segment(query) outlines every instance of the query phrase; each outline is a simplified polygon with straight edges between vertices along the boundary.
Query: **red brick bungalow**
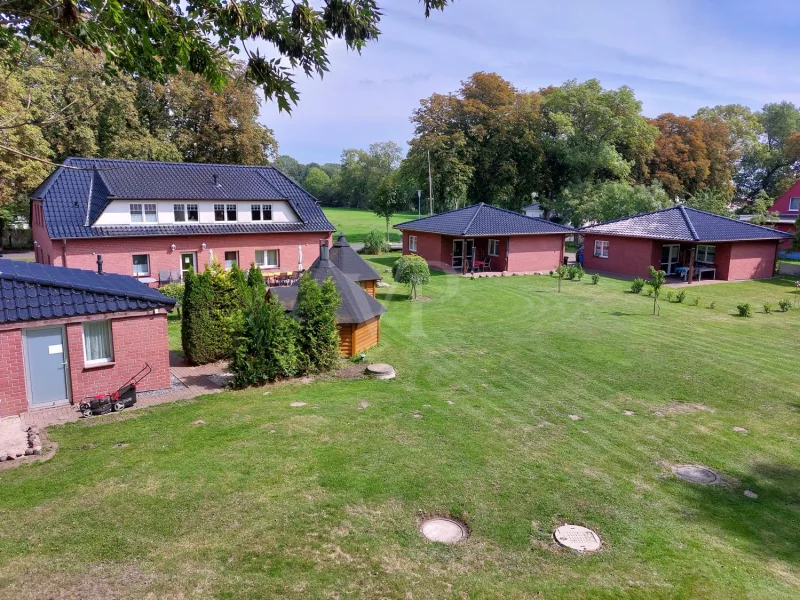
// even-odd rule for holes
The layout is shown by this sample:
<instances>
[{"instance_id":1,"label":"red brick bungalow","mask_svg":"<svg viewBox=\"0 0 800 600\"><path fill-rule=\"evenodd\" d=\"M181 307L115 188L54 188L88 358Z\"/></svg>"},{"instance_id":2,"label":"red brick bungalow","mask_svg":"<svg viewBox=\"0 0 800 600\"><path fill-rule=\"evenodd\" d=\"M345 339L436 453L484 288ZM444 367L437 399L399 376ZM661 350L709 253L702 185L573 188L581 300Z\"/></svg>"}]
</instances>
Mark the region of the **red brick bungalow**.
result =
<instances>
[{"instance_id":1,"label":"red brick bungalow","mask_svg":"<svg viewBox=\"0 0 800 600\"><path fill-rule=\"evenodd\" d=\"M318 258L320 239L329 239L333 228L311 195L278 170L272 167L69 158L32 193L32 228L37 263L93 269L97 254L103 254L106 271L135 276L150 284L171 280L180 280L190 266L200 272L215 257L221 263L246 268L254 262L266 273L298 271Z\"/></svg>"},{"instance_id":2,"label":"red brick bungalow","mask_svg":"<svg viewBox=\"0 0 800 600\"><path fill-rule=\"evenodd\" d=\"M417 254L425 258L431 268L447 272L465 273L470 270L474 259L475 269L499 272L539 272L553 270L563 261L565 236L574 233L574 229L538 218L531 217L482 203L395 225L402 232L403 254Z\"/></svg>"},{"instance_id":3,"label":"red brick bungalow","mask_svg":"<svg viewBox=\"0 0 800 600\"><path fill-rule=\"evenodd\" d=\"M774 228L784 232L789 233L793 236L797 233L796 222L800 213L800 180L798 180L782 195L781 195L769 209L769 212L778 212L778 221L774 224ZM792 243L792 239L787 239L780 244L780 250L790 250Z\"/></svg>"},{"instance_id":4,"label":"red brick bungalow","mask_svg":"<svg viewBox=\"0 0 800 600\"><path fill-rule=\"evenodd\" d=\"M175 302L131 277L0 259L0 418L69 403L78 404L84 396L116 390L148 363L153 369L138 388L143 391L170 387L170 379L167 323L167 313L174 308Z\"/></svg>"},{"instance_id":5,"label":"red brick bungalow","mask_svg":"<svg viewBox=\"0 0 800 600\"><path fill-rule=\"evenodd\" d=\"M768 228L694 209L678 206L581 228L585 241L584 267L590 271L601 271L633 277L649 277L648 265L662 269L669 275L681 276L690 281L697 279L741 280L765 278L774 276L778 245L788 234Z\"/></svg>"}]
</instances>

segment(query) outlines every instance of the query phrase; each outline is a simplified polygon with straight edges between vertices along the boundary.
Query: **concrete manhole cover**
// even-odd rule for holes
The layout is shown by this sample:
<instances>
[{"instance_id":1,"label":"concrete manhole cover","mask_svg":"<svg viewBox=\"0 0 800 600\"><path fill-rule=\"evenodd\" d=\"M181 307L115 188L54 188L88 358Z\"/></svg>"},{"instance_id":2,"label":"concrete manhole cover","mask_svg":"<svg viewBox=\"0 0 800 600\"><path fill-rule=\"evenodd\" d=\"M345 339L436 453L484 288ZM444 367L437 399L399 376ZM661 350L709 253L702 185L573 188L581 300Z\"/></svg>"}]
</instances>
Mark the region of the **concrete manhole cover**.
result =
<instances>
[{"instance_id":1,"label":"concrete manhole cover","mask_svg":"<svg viewBox=\"0 0 800 600\"><path fill-rule=\"evenodd\" d=\"M602 544L598 535L592 530L581 526L567 524L559 527L555 530L553 535L556 542L565 547L581 552L593 552L599 550Z\"/></svg>"},{"instance_id":2,"label":"concrete manhole cover","mask_svg":"<svg viewBox=\"0 0 800 600\"><path fill-rule=\"evenodd\" d=\"M695 465L679 465L672 467L673 473L679 478L689 482L707 485L718 483L720 479L718 474L709 468Z\"/></svg>"},{"instance_id":3,"label":"concrete manhole cover","mask_svg":"<svg viewBox=\"0 0 800 600\"><path fill-rule=\"evenodd\" d=\"M395 370L389 364L376 363L378 364L371 364L366 367L366 373L371 376L377 379L384 380L394 379L396 376Z\"/></svg>"},{"instance_id":4,"label":"concrete manhole cover","mask_svg":"<svg viewBox=\"0 0 800 600\"><path fill-rule=\"evenodd\" d=\"M425 520L420 527L420 532L428 541L438 542L446 544L455 544L467 538L469 534L468 529L464 524L455 519L444 517L433 517Z\"/></svg>"}]
</instances>

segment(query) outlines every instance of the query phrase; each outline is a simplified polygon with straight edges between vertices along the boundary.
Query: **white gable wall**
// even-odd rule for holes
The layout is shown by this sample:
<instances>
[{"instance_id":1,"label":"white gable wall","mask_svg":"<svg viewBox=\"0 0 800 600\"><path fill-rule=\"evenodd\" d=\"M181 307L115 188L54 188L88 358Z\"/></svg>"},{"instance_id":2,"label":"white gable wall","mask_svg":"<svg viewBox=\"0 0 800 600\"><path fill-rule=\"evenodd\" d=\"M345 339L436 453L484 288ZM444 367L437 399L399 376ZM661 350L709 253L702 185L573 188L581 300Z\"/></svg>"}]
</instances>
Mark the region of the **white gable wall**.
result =
<instances>
[{"instance_id":1,"label":"white gable wall","mask_svg":"<svg viewBox=\"0 0 800 600\"><path fill-rule=\"evenodd\" d=\"M250 201L165 201L127 200L117 199L111 201L95 222L93 226L124 225L153 225L157 223L131 223L130 212L130 204L157 204L158 224L192 225L198 222L174 222L174 204L197 204L199 209L199 223L206 224L222 223L214 220L214 204L237 204L237 222L244 223L253 222L251 218L251 204L272 205L272 221L255 221L270 223L295 223L301 221L288 202L280 200Z\"/></svg>"}]
</instances>

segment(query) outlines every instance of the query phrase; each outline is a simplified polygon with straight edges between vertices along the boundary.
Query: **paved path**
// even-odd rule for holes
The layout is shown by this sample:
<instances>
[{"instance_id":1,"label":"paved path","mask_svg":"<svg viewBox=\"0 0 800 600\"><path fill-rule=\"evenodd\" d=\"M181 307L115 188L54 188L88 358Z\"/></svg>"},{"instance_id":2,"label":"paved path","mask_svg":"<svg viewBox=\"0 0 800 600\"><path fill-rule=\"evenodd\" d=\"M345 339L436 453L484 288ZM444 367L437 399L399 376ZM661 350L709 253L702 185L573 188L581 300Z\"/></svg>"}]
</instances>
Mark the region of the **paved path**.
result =
<instances>
[{"instance_id":1,"label":"paved path","mask_svg":"<svg viewBox=\"0 0 800 600\"><path fill-rule=\"evenodd\" d=\"M177 352L170 351L170 370L173 377L173 384L171 388L139 393L136 406L128 410L138 409L174 401L192 398L207 394L223 392L227 371L227 363L223 361L200 366L189 366ZM76 421L81 418L77 405L66 405L53 408L30 411L21 416L23 429L33 425L41 428L53 425Z\"/></svg>"}]
</instances>

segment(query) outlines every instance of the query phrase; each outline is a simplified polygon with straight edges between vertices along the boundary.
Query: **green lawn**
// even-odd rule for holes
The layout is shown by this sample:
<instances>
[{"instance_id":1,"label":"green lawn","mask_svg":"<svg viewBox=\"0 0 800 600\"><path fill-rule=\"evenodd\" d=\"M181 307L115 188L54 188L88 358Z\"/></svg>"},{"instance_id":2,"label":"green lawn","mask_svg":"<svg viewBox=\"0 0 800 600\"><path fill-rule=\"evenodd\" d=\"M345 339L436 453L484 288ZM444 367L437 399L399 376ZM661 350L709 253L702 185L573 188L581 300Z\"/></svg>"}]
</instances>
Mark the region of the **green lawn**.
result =
<instances>
[{"instance_id":1,"label":"green lawn","mask_svg":"<svg viewBox=\"0 0 800 600\"><path fill-rule=\"evenodd\" d=\"M366 235L369 231L376 228L384 232L386 228L385 220L369 211L345 208L326 208L323 211L332 224L340 231L345 233L349 242L363 242ZM391 220L392 225L416 219L417 213L400 213L393 216ZM391 229L389 238L394 242L399 242L401 239L399 231Z\"/></svg>"},{"instance_id":2,"label":"green lawn","mask_svg":"<svg viewBox=\"0 0 800 600\"><path fill-rule=\"evenodd\" d=\"M421 292L428 300L409 304L404 289L384 288L382 342L367 358L394 365L397 381L333 380L228 393L50 429L61 448L51 461L0 473L0 598L144 598L534 598L797 598L800 591L800 406L796 358L800 353L800 309L745 319L732 316L737 302L750 301L759 312L763 302L794 297L788 279L692 287L684 304L662 302L661 318L651 317L652 299L627 293L630 281L564 282L560 296L551 276L472 279L437 274ZM471 539L453 548L427 542L416 533L420 514L461 515L472 529ZM583 556L555 547L550 531L565 521L593 527L603 536L603 551ZM702 463L722 472L727 485L704 487L674 479L668 466L677 463ZM382 273L397 256L382 256L373 261Z\"/></svg>"}]
</instances>

